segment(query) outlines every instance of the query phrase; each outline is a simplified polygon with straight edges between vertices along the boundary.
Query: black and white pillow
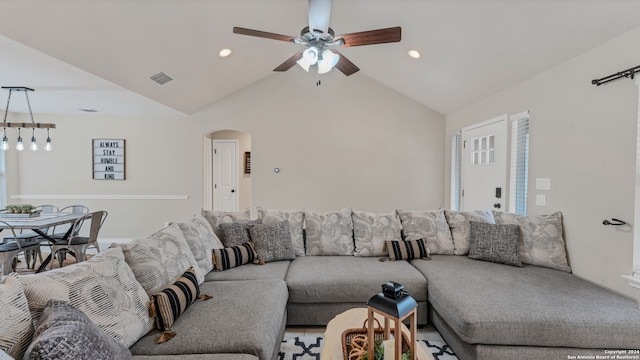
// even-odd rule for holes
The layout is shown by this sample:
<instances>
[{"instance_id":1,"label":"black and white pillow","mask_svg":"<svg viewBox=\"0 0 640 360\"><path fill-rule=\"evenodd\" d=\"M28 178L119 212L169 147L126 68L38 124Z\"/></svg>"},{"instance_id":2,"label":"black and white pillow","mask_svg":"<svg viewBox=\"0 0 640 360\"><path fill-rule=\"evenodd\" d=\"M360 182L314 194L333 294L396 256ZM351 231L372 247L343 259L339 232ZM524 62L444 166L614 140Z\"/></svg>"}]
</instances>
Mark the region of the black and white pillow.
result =
<instances>
[{"instance_id":1,"label":"black and white pillow","mask_svg":"<svg viewBox=\"0 0 640 360\"><path fill-rule=\"evenodd\" d=\"M386 245L389 253L389 257L391 261L400 260L425 259L430 259L430 251L424 239L416 239L418 240L396 241L386 241Z\"/></svg>"},{"instance_id":2,"label":"black and white pillow","mask_svg":"<svg viewBox=\"0 0 640 360\"><path fill-rule=\"evenodd\" d=\"M247 264L252 263L257 259L257 255L251 241L237 246L224 248L225 249L212 249L212 260L214 264L214 271L223 271Z\"/></svg>"},{"instance_id":3,"label":"black and white pillow","mask_svg":"<svg viewBox=\"0 0 640 360\"><path fill-rule=\"evenodd\" d=\"M249 230L249 226L255 225L261 223L260 219L248 222L242 222L222 223L219 225L222 235L222 241L225 247L232 247L243 244L247 242L251 241Z\"/></svg>"},{"instance_id":4,"label":"black and white pillow","mask_svg":"<svg viewBox=\"0 0 640 360\"><path fill-rule=\"evenodd\" d=\"M290 229L290 225L288 221L282 221L277 223L259 224L253 225L249 227L251 239L258 257L257 262L261 264L270 262L295 259L295 253L293 247Z\"/></svg>"},{"instance_id":5,"label":"black and white pillow","mask_svg":"<svg viewBox=\"0 0 640 360\"><path fill-rule=\"evenodd\" d=\"M473 259L498 263L516 266L522 266L519 256L519 226L511 224L492 224L470 221L471 236L469 253L468 257Z\"/></svg>"},{"instance_id":6,"label":"black and white pillow","mask_svg":"<svg viewBox=\"0 0 640 360\"><path fill-rule=\"evenodd\" d=\"M72 306L68 302L60 300L50 300L43 311L35 331L33 340L22 359L29 360L61 360L84 359L99 359L110 360L131 359L132 355L127 347L107 334L99 328L80 310Z\"/></svg>"}]
</instances>

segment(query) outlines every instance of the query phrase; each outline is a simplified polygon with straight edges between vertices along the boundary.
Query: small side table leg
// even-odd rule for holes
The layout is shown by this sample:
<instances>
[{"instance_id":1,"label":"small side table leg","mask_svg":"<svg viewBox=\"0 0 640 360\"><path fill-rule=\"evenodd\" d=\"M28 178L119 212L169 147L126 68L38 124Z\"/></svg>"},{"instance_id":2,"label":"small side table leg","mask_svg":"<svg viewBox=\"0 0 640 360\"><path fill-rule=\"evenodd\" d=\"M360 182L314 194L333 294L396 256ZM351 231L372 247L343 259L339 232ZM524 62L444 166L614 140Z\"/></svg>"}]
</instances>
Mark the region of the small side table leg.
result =
<instances>
[{"instance_id":1,"label":"small side table leg","mask_svg":"<svg viewBox=\"0 0 640 360\"><path fill-rule=\"evenodd\" d=\"M402 330L401 321L399 318L395 318L394 332L395 340L395 360L401 360L402 358Z\"/></svg>"},{"instance_id":2,"label":"small side table leg","mask_svg":"<svg viewBox=\"0 0 640 360\"><path fill-rule=\"evenodd\" d=\"M410 348L410 359L412 360L416 360L416 354L415 352L417 344L417 339L416 335L417 329L417 322L415 310L411 313L410 318L410 335L411 339Z\"/></svg>"}]
</instances>

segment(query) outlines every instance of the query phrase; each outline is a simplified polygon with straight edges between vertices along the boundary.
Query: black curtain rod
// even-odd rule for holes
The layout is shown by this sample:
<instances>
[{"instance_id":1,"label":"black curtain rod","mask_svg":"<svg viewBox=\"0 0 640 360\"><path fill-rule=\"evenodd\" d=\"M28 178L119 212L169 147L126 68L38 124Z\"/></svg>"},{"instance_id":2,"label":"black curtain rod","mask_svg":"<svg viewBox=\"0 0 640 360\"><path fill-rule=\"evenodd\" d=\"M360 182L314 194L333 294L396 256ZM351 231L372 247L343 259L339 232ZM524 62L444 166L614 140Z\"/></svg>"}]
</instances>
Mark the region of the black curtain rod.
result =
<instances>
[{"instance_id":1,"label":"black curtain rod","mask_svg":"<svg viewBox=\"0 0 640 360\"><path fill-rule=\"evenodd\" d=\"M622 78L627 78L634 79L635 73L640 72L640 65L624 70L608 76L598 79L594 79L591 83L597 86L599 86L612 81Z\"/></svg>"}]
</instances>

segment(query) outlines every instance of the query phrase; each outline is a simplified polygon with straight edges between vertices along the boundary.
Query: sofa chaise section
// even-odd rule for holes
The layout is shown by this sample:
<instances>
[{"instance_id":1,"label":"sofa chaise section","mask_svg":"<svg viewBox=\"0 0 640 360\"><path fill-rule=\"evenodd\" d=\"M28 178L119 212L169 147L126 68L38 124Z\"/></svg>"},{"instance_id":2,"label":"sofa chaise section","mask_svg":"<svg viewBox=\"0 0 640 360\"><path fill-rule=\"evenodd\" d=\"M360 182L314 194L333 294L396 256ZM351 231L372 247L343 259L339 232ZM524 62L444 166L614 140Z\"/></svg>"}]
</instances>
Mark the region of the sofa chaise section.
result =
<instances>
[{"instance_id":1,"label":"sofa chaise section","mask_svg":"<svg viewBox=\"0 0 640 360\"><path fill-rule=\"evenodd\" d=\"M603 353L604 349L637 349L640 342L640 311L636 302L563 271L529 265L522 267L517 267L475 260L460 256L434 255L430 261L413 260L412 264L429 279L429 299L433 323L451 345L454 351L469 354L469 359L510 359L517 352L519 359L530 358L552 358L556 356L576 354Z\"/></svg>"},{"instance_id":2,"label":"sofa chaise section","mask_svg":"<svg viewBox=\"0 0 640 360\"><path fill-rule=\"evenodd\" d=\"M208 273L205 277L205 281L228 281L251 280L280 279L284 281L291 261L277 261L264 264L265 265L248 264L223 271L213 271Z\"/></svg>"},{"instance_id":3,"label":"sofa chaise section","mask_svg":"<svg viewBox=\"0 0 640 360\"><path fill-rule=\"evenodd\" d=\"M133 355L161 356L223 354L245 354L257 357L260 360L276 359L286 324L286 307L288 296L286 284L281 280L255 280L253 281L216 281L206 282L201 285L201 293L213 296L211 300L195 302L175 323L171 329L177 333L174 338L164 344L155 344L154 339L160 335L156 329L146 335L130 348Z\"/></svg>"},{"instance_id":4,"label":"sofa chaise section","mask_svg":"<svg viewBox=\"0 0 640 360\"><path fill-rule=\"evenodd\" d=\"M386 282L393 281L403 284L408 292L418 303L418 324L427 324L427 279L406 261L382 261L377 257L333 256L306 256L297 258L291 262L286 280L289 290L288 319L288 325L325 325L334 317L341 312L356 307L366 307L367 300L381 291L381 285Z\"/></svg>"}]
</instances>

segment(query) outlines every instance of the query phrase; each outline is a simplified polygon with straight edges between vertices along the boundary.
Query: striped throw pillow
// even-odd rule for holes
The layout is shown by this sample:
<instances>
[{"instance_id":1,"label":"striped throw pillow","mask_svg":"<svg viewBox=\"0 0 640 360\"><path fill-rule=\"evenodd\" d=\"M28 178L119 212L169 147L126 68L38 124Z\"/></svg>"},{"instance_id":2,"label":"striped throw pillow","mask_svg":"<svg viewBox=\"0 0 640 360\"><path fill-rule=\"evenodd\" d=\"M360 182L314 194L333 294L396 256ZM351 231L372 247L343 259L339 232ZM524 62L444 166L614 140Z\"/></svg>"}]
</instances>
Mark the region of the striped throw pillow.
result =
<instances>
[{"instance_id":1,"label":"striped throw pillow","mask_svg":"<svg viewBox=\"0 0 640 360\"><path fill-rule=\"evenodd\" d=\"M417 239L419 240L396 241L386 241L386 245L389 252L389 256L391 261L398 260L427 259L430 259L430 252L424 239Z\"/></svg>"},{"instance_id":2,"label":"striped throw pillow","mask_svg":"<svg viewBox=\"0 0 640 360\"><path fill-rule=\"evenodd\" d=\"M212 260L215 266L213 271L223 271L246 264L252 263L257 259L257 255L251 242L246 242L246 243L232 247L228 247L223 249L212 249Z\"/></svg>"},{"instance_id":3,"label":"striped throw pillow","mask_svg":"<svg viewBox=\"0 0 640 360\"><path fill-rule=\"evenodd\" d=\"M200 298L200 291L194 268L189 268L175 283L158 293L151 296L152 303L150 311L150 316L155 318L156 327L164 333L156 340L156 343L162 343L171 339L175 334L171 329L171 327L179 316L186 311L188 307Z\"/></svg>"}]
</instances>

